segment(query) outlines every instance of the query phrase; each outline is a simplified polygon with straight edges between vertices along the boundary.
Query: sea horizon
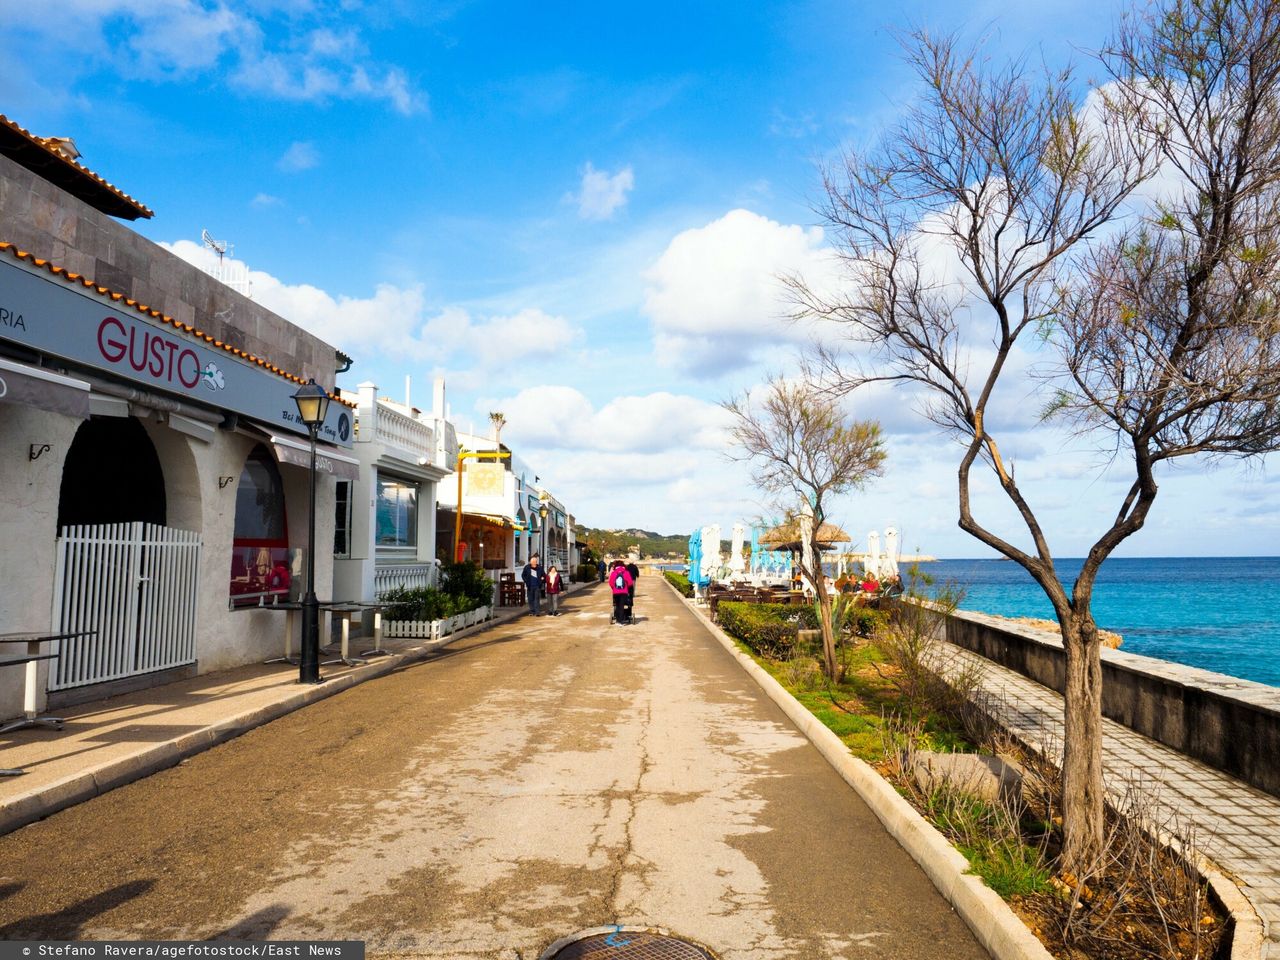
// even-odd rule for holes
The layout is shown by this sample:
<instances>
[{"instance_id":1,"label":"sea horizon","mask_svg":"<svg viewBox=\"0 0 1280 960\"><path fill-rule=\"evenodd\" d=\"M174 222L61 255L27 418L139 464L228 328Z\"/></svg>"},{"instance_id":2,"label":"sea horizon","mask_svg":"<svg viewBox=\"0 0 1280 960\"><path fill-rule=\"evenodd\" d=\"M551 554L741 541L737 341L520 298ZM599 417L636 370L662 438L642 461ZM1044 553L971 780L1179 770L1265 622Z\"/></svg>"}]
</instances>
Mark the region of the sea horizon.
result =
<instances>
[{"instance_id":1,"label":"sea horizon","mask_svg":"<svg viewBox=\"0 0 1280 960\"><path fill-rule=\"evenodd\" d=\"M1273 686L1280 686L1280 556L1231 556L1139 557L1111 557L1100 567L1091 609L1099 626L1122 635L1122 650ZM1021 565L1004 557L940 559L913 565L934 579L933 592L950 582L964 590L959 609L1009 617L1056 618L1045 593ZM1083 557L1054 559L1060 577L1068 591L1078 573Z\"/></svg>"}]
</instances>

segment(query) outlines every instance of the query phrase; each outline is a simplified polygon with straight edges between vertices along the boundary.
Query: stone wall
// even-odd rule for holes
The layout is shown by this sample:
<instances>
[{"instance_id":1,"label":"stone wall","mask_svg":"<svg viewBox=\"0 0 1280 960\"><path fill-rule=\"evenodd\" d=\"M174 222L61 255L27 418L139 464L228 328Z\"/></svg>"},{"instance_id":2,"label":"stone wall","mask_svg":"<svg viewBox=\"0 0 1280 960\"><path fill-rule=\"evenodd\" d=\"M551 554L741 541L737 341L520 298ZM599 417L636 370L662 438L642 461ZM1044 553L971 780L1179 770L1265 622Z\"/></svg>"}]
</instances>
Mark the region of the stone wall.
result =
<instances>
[{"instance_id":1,"label":"stone wall","mask_svg":"<svg viewBox=\"0 0 1280 960\"><path fill-rule=\"evenodd\" d=\"M1103 648L1103 715L1276 796L1280 796L1280 689L1132 653ZM1065 661L1061 641L1049 634L979 614L960 611L948 618L946 639L1060 692L1065 686Z\"/></svg>"},{"instance_id":2,"label":"stone wall","mask_svg":"<svg viewBox=\"0 0 1280 960\"><path fill-rule=\"evenodd\" d=\"M6 157L0 155L0 241L5 241L204 331L225 342L263 358L281 368L333 389L336 349L165 250L127 226L74 197Z\"/></svg>"}]
</instances>

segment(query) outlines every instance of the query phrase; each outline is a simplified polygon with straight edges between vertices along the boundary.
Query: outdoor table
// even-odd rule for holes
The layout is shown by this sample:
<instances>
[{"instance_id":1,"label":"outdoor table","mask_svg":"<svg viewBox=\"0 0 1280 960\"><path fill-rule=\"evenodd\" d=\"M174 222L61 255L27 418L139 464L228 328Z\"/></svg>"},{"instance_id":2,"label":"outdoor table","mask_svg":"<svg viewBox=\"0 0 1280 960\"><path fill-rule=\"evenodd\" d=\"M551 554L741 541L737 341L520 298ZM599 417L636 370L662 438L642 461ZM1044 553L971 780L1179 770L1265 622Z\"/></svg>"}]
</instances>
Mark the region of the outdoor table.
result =
<instances>
[{"instance_id":1,"label":"outdoor table","mask_svg":"<svg viewBox=\"0 0 1280 960\"><path fill-rule=\"evenodd\" d=\"M330 608L333 615L341 618L341 643L340 656L330 660L322 661L321 665L329 665L341 663L350 666L368 663L364 658L350 656L349 648L350 626L351 617L355 614L363 611L367 605L357 602L335 603L327 604ZM380 613L378 616L380 632Z\"/></svg>"},{"instance_id":2,"label":"outdoor table","mask_svg":"<svg viewBox=\"0 0 1280 960\"><path fill-rule=\"evenodd\" d=\"M24 680L24 717L0 727L0 733L40 725L56 727L65 722L60 718L38 715L36 704L38 688L38 674L37 661L45 659L56 659L59 654L40 654L41 644L47 641L57 641L97 635L96 630L67 632L58 634L24 633L0 634L0 643L25 643L27 647L26 656L19 658L0 658L0 665L26 663L26 674Z\"/></svg>"},{"instance_id":3,"label":"outdoor table","mask_svg":"<svg viewBox=\"0 0 1280 960\"><path fill-rule=\"evenodd\" d=\"M30 717L13 722L0 729L0 733L38 723L53 725L54 723L61 724L63 720L50 717ZM32 664L37 661L57 658L59 654L40 654L8 658L0 658L0 666L15 664ZM16 768L0 768L0 776L21 776L26 771Z\"/></svg>"},{"instance_id":4,"label":"outdoor table","mask_svg":"<svg viewBox=\"0 0 1280 960\"><path fill-rule=\"evenodd\" d=\"M361 651L361 657L382 656L390 655L390 651L382 648L383 631L382 620L383 611L388 604L378 602L361 601L352 603L348 606L358 607L363 611L368 610L373 612L374 618L374 647Z\"/></svg>"},{"instance_id":5,"label":"outdoor table","mask_svg":"<svg viewBox=\"0 0 1280 960\"><path fill-rule=\"evenodd\" d=\"M283 611L287 614L283 638L283 656L267 659L264 664L287 663L296 666L299 662L299 657L292 653L292 639L294 619L294 614L302 609L301 603L296 601L288 601L280 602L277 598L268 604L263 597L257 606L238 608L248 610L278 610Z\"/></svg>"}]
</instances>

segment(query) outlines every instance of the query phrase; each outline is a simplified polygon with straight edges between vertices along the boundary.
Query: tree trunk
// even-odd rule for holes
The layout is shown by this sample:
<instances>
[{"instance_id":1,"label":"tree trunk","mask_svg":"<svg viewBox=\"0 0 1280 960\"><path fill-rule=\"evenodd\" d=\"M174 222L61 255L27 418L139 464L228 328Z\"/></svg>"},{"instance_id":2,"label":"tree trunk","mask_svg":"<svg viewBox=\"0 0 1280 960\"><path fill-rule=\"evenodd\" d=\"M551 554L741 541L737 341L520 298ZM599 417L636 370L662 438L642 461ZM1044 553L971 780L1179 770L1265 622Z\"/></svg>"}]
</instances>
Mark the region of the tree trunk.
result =
<instances>
[{"instance_id":1,"label":"tree trunk","mask_svg":"<svg viewBox=\"0 0 1280 960\"><path fill-rule=\"evenodd\" d=\"M1103 851L1104 835L1104 792L1102 758L1102 678L1098 632L1092 616L1073 614L1062 625L1066 664L1066 685L1064 699L1063 815L1064 838L1063 865L1066 870L1081 876L1093 869Z\"/></svg>"},{"instance_id":2,"label":"tree trunk","mask_svg":"<svg viewBox=\"0 0 1280 960\"><path fill-rule=\"evenodd\" d=\"M819 604L819 616L823 645L824 667L827 677L833 682L838 682L841 678L838 674L838 666L836 658L834 633L832 622L832 599L825 589L825 585L819 584L817 588L817 593Z\"/></svg>"}]
</instances>

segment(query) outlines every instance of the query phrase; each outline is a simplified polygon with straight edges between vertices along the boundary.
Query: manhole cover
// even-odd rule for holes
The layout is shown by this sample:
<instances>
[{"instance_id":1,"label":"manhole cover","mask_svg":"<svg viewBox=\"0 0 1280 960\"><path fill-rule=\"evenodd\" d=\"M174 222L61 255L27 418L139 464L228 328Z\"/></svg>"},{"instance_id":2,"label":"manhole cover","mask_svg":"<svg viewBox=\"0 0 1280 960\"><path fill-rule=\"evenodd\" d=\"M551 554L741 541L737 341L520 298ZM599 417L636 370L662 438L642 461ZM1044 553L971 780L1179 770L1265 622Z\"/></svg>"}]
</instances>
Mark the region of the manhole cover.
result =
<instances>
[{"instance_id":1,"label":"manhole cover","mask_svg":"<svg viewBox=\"0 0 1280 960\"><path fill-rule=\"evenodd\" d=\"M603 930L588 931L558 942L542 955L541 960L628 960L716 960L715 955L700 945L665 932L650 930L631 930L624 928L607 928Z\"/></svg>"}]
</instances>

